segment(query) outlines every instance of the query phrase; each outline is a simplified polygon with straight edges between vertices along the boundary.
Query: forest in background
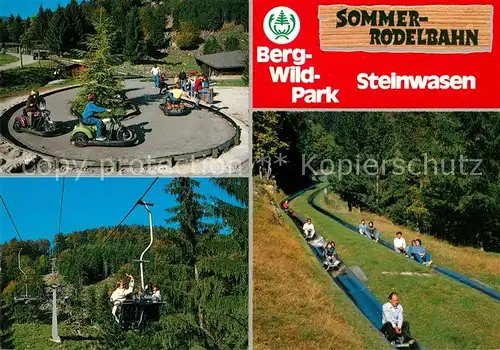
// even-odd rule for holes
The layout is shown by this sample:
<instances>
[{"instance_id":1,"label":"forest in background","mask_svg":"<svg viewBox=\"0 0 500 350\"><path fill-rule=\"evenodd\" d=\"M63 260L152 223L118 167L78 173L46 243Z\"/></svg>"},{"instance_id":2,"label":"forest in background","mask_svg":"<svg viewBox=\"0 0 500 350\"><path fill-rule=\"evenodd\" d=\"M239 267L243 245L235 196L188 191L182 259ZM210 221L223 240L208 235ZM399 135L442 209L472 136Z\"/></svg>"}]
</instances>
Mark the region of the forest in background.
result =
<instances>
[{"instance_id":1,"label":"forest in background","mask_svg":"<svg viewBox=\"0 0 500 350\"><path fill-rule=\"evenodd\" d=\"M323 163L331 191L336 192L352 208L357 208L386 216L396 223L406 225L416 230L456 244L477 247L489 251L500 252L500 147L500 114L491 112L478 113L470 112L424 113L420 112L364 113L357 112L327 113L290 113L258 112L253 114L254 126L254 174L266 178L274 177L281 189L290 194L311 184L313 179L323 174L319 172L322 160L330 160ZM401 159L406 165L403 172L398 168L395 159ZM363 170L363 164L377 164L368 167L368 171ZM354 171L349 173L348 162L353 165ZM361 171L355 172L356 164L361 164ZM479 162L471 160L481 160L478 169L474 169ZM460 158L469 160L460 164Z\"/></svg>"},{"instance_id":2,"label":"forest in background","mask_svg":"<svg viewBox=\"0 0 500 350\"><path fill-rule=\"evenodd\" d=\"M196 48L205 41L200 37L201 31L214 33L222 28L225 23L233 23L241 26L248 32L249 3L241 0L220 0L207 2L202 0L167 0L159 2L136 0L92 0L79 2L72 0L66 7L59 6L56 10L44 9L41 5L37 15L26 19L14 14L8 18L0 19L0 44L4 49L7 43L21 44L25 48L47 48L51 53L59 55L65 52L80 53L86 50L85 41L86 36L95 32L92 23L99 9L103 8L110 17L113 24L112 52L118 57L134 62L144 59L146 54L149 57L157 57L160 51L174 44L181 49L191 49ZM223 42L219 42L216 35L208 35L209 44L205 54L223 51L247 50L236 33L225 38Z\"/></svg>"},{"instance_id":3,"label":"forest in background","mask_svg":"<svg viewBox=\"0 0 500 350\"><path fill-rule=\"evenodd\" d=\"M123 226L116 228L96 228L64 235L56 234L52 247L48 240L28 241L13 240L1 245L1 301L0 332L3 348L10 348L16 337L11 324L36 323L51 323L51 303L48 294L50 290L46 285L47 276L51 271L51 259L56 257L57 275L61 286L59 292L59 321L74 328L75 333L88 340L87 330L92 329L96 348L142 348L247 349L248 342L248 179L212 179L214 183L238 201L240 205L234 205L215 198L204 198L197 192L198 182L188 178L176 178L165 189L165 193L177 198L177 205L166 210L174 215L169 221L175 227L155 226L155 243L145 258L152 261L145 266L146 283L158 283L165 303L160 321L139 332L124 332L119 329L111 314L110 294L114 290L116 280L125 278L125 273L132 273L140 284L138 264L134 262L149 243L149 226ZM22 268L28 274L28 288L31 295L40 295L43 300L39 305L15 304L13 298L24 293L24 281L17 267L17 254L22 247Z\"/></svg>"}]
</instances>

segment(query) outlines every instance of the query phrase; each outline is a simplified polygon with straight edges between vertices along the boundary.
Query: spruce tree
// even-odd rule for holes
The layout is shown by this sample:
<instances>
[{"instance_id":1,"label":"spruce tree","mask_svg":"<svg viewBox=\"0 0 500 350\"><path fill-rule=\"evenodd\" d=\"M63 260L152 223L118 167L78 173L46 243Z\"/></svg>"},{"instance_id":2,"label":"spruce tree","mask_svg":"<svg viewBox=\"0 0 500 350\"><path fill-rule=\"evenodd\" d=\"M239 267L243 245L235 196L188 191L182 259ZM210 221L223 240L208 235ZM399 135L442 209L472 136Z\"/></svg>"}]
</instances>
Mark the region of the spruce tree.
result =
<instances>
[{"instance_id":1,"label":"spruce tree","mask_svg":"<svg viewBox=\"0 0 500 350\"><path fill-rule=\"evenodd\" d=\"M49 51L58 55L61 55L63 51L63 45L65 33L68 26L62 7L59 7L55 12L50 20L45 38L45 44L49 50Z\"/></svg>"},{"instance_id":2,"label":"spruce tree","mask_svg":"<svg viewBox=\"0 0 500 350\"><path fill-rule=\"evenodd\" d=\"M141 59L145 53L145 49L140 22L139 12L138 8L134 7L128 13L126 17L125 39L125 43L123 51L124 59L130 61L134 63Z\"/></svg>"},{"instance_id":3,"label":"spruce tree","mask_svg":"<svg viewBox=\"0 0 500 350\"><path fill-rule=\"evenodd\" d=\"M210 36L206 41L203 48L203 54L205 55L217 53L222 52L223 50L216 37L214 36Z\"/></svg>"},{"instance_id":4,"label":"spruce tree","mask_svg":"<svg viewBox=\"0 0 500 350\"><path fill-rule=\"evenodd\" d=\"M1 265L2 259L2 247L0 247L0 349L13 349L12 337L13 333L12 326L13 325L12 316L10 310L6 304L4 295L2 287L2 279L3 269Z\"/></svg>"},{"instance_id":5,"label":"spruce tree","mask_svg":"<svg viewBox=\"0 0 500 350\"><path fill-rule=\"evenodd\" d=\"M120 115L124 115L125 109L129 107L127 102L123 100L119 97L123 88L123 82L115 77L112 64L111 47L111 23L108 17L102 8L98 12L96 18L93 23L96 34L89 36L87 44L88 52L85 62L87 66L86 74L84 76L84 85L80 90L72 105L72 109L82 113L87 103L87 95L94 92L97 96L97 103L104 107L113 109L113 114Z\"/></svg>"}]
</instances>

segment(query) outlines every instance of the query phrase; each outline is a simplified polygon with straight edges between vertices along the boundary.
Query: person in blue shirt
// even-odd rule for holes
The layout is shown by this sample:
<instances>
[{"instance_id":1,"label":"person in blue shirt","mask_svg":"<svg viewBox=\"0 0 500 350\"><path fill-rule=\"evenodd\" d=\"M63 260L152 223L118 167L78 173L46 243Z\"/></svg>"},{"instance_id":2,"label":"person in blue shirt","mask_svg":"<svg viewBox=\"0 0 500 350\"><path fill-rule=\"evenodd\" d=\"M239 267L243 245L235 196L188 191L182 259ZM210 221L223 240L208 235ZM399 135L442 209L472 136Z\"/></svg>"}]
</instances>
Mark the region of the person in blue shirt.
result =
<instances>
[{"instance_id":1,"label":"person in blue shirt","mask_svg":"<svg viewBox=\"0 0 500 350\"><path fill-rule=\"evenodd\" d=\"M366 230L366 236L377 242L379 241L379 237L380 235L375 226L373 222L369 222L368 226Z\"/></svg>"},{"instance_id":2,"label":"person in blue shirt","mask_svg":"<svg viewBox=\"0 0 500 350\"><path fill-rule=\"evenodd\" d=\"M95 104L96 94L88 94L88 102L82 115L82 119L85 124L92 125L96 125L97 128L96 133L96 141L104 141L107 139L102 136L102 127L103 123L101 119L94 117L94 113L111 112L111 110L100 107Z\"/></svg>"},{"instance_id":3,"label":"person in blue shirt","mask_svg":"<svg viewBox=\"0 0 500 350\"><path fill-rule=\"evenodd\" d=\"M429 266L432 264L431 256L429 252L422 246L422 243L420 239L416 239L416 244L413 248L412 251L412 255L416 261L422 264Z\"/></svg>"},{"instance_id":4,"label":"person in blue shirt","mask_svg":"<svg viewBox=\"0 0 500 350\"><path fill-rule=\"evenodd\" d=\"M362 219L360 224L358 228L358 232L362 235L364 236L366 235L366 231L368 227L366 224L364 219Z\"/></svg>"}]
</instances>

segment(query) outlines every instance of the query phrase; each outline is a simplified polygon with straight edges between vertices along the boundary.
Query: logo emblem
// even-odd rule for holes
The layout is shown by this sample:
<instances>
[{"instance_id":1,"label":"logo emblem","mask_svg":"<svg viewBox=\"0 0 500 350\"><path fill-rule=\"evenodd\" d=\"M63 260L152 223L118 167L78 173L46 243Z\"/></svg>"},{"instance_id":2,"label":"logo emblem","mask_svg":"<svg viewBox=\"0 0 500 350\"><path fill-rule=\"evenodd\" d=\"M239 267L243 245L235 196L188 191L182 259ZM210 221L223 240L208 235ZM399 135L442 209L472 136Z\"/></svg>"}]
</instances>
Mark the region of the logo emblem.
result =
<instances>
[{"instance_id":1,"label":"logo emblem","mask_svg":"<svg viewBox=\"0 0 500 350\"><path fill-rule=\"evenodd\" d=\"M293 41L298 35L300 31L300 21L297 13L288 7L280 6L281 7L276 7L269 11L266 16L263 23L264 31L269 40L277 44L287 44Z\"/></svg>"}]
</instances>

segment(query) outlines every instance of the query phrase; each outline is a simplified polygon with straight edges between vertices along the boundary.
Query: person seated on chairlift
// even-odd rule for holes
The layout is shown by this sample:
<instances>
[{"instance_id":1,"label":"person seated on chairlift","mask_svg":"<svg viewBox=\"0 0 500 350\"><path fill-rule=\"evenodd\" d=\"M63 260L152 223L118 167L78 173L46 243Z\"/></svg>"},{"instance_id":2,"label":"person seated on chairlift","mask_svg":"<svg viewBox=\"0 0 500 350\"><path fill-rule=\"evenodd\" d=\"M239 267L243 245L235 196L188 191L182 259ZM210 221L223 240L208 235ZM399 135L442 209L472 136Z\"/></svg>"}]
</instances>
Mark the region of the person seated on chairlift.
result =
<instances>
[{"instance_id":1,"label":"person seated on chairlift","mask_svg":"<svg viewBox=\"0 0 500 350\"><path fill-rule=\"evenodd\" d=\"M117 281L117 288L111 295L110 299L113 304L112 313L118 323L119 319L116 313L118 309L128 296L133 293L134 287L134 279L132 275L126 274L129 280L128 287L129 288L125 288L125 284L124 280Z\"/></svg>"},{"instance_id":2,"label":"person seated on chairlift","mask_svg":"<svg viewBox=\"0 0 500 350\"><path fill-rule=\"evenodd\" d=\"M397 293L393 292L389 294L389 301L383 305L382 312L382 325L381 331L391 343L393 345L407 343L411 346L415 344L415 340L411 338L409 323L403 319L403 307L399 302Z\"/></svg>"},{"instance_id":3,"label":"person seated on chairlift","mask_svg":"<svg viewBox=\"0 0 500 350\"><path fill-rule=\"evenodd\" d=\"M88 95L88 102L82 115L82 119L84 124L91 125L96 125L96 141L104 141L107 139L102 136L102 129L103 123L101 119L94 117L94 113L99 113L106 112L110 113L112 109L106 109L95 104L96 98L97 98L96 94L92 93Z\"/></svg>"},{"instance_id":4,"label":"person seated on chairlift","mask_svg":"<svg viewBox=\"0 0 500 350\"><path fill-rule=\"evenodd\" d=\"M338 255L336 251L336 243L332 241L331 241L325 246L324 250L323 255L325 259L323 263L323 264L327 269L336 267L340 264L340 260L338 259Z\"/></svg>"},{"instance_id":5,"label":"person seated on chairlift","mask_svg":"<svg viewBox=\"0 0 500 350\"><path fill-rule=\"evenodd\" d=\"M365 220L363 219L362 219L360 224L358 228L358 231L361 235L366 236L366 231L368 227L366 224Z\"/></svg>"},{"instance_id":6,"label":"person seated on chairlift","mask_svg":"<svg viewBox=\"0 0 500 350\"><path fill-rule=\"evenodd\" d=\"M305 234L306 239L309 239L314 237L315 233L315 229L311 219L312 218L308 218L306 222L303 226L304 236Z\"/></svg>"},{"instance_id":7,"label":"person seated on chairlift","mask_svg":"<svg viewBox=\"0 0 500 350\"><path fill-rule=\"evenodd\" d=\"M405 239L403 238L402 233L400 231L396 233L396 237L394 240L394 250L398 253L406 254L407 253L406 248L407 248Z\"/></svg>"},{"instance_id":8,"label":"person seated on chairlift","mask_svg":"<svg viewBox=\"0 0 500 350\"><path fill-rule=\"evenodd\" d=\"M162 300L162 299L159 286L156 284L152 284L152 293L153 291L152 298L153 302L161 302Z\"/></svg>"},{"instance_id":9,"label":"person seated on chairlift","mask_svg":"<svg viewBox=\"0 0 500 350\"><path fill-rule=\"evenodd\" d=\"M415 260L420 263L429 266L432 264L431 256L429 252L422 246L422 243L420 239L416 239L416 244L412 249L412 255Z\"/></svg>"},{"instance_id":10,"label":"person seated on chairlift","mask_svg":"<svg viewBox=\"0 0 500 350\"><path fill-rule=\"evenodd\" d=\"M175 82L174 88L168 92L167 96L170 102L172 103L179 104L182 102L181 97L186 97L187 99L191 99L189 95L184 91L181 89L181 85L178 81L176 84Z\"/></svg>"},{"instance_id":11,"label":"person seated on chairlift","mask_svg":"<svg viewBox=\"0 0 500 350\"><path fill-rule=\"evenodd\" d=\"M379 237L380 235L375 226L373 222L369 222L368 226L366 230L366 236L377 242L379 241Z\"/></svg>"}]
</instances>

